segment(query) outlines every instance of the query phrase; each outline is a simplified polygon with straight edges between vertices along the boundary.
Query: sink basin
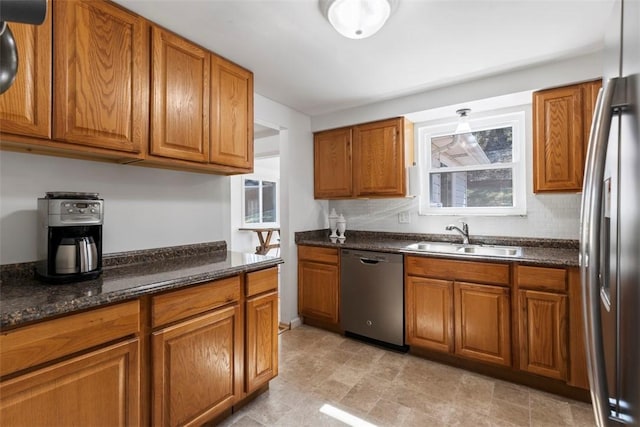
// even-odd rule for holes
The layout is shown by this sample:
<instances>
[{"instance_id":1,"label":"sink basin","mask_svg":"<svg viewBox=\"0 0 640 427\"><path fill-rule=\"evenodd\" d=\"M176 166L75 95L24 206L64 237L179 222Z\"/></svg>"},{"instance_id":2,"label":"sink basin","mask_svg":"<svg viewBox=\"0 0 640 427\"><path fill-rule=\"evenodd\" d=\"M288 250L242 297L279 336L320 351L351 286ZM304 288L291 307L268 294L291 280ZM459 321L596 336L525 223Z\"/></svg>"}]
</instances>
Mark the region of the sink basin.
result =
<instances>
[{"instance_id":1,"label":"sink basin","mask_svg":"<svg viewBox=\"0 0 640 427\"><path fill-rule=\"evenodd\" d=\"M522 249L519 247L486 246L481 246L472 245L460 247L457 251L458 253L471 255L492 256L496 256L517 257L522 255Z\"/></svg>"},{"instance_id":2,"label":"sink basin","mask_svg":"<svg viewBox=\"0 0 640 427\"><path fill-rule=\"evenodd\" d=\"M518 257L522 255L522 247L503 246L466 245L442 242L420 242L406 246L405 250L422 252L445 253L470 255L504 257Z\"/></svg>"},{"instance_id":3,"label":"sink basin","mask_svg":"<svg viewBox=\"0 0 640 427\"><path fill-rule=\"evenodd\" d=\"M413 244L409 245L404 249L415 251L419 251L445 253L457 253L459 249L462 249L461 245L441 242L420 242Z\"/></svg>"}]
</instances>

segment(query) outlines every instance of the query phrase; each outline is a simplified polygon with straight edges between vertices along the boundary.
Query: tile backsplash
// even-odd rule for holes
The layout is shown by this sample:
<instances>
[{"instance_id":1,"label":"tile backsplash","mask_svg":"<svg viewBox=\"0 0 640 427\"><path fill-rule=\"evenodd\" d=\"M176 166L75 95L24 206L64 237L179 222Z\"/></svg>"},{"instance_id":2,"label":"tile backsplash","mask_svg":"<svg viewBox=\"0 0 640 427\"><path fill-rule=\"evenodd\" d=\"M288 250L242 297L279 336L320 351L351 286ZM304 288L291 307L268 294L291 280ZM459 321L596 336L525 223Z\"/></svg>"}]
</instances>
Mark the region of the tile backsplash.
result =
<instances>
[{"instance_id":1,"label":"tile backsplash","mask_svg":"<svg viewBox=\"0 0 640 427\"><path fill-rule=\"evenodd\" d=\"M418 198L391 199L348 200L329 201L329 211L334 207L338 213L343 214L347 221L347 229L369 231L387 231L443 234L449 232L445 230L445 226L463 220L468 223L471 235L531 237L567 239L579 239L580 194L551 194L535 195L530 193L527 198L527 214L523 216L480 216L418 215ZM409 222L400 223L400 218L404 221L408 217Z\"/></svg>"}]
</instances>

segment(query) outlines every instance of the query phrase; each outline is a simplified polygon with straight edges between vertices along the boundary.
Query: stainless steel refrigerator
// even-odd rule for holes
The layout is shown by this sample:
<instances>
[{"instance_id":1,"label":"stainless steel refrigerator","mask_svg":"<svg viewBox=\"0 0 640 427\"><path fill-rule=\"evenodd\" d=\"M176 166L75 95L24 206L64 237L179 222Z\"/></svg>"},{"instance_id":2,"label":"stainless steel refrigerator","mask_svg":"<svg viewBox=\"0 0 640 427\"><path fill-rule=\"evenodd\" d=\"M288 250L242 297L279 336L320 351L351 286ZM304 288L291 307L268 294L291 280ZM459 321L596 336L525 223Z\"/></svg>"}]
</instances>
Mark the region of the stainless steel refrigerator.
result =
<instances>
[{"instance_id":1,"label":"stainless steel refrigerator","mask_svg":"<svg viewBox=\"0 0 640 427\"><path fill-rule=\"evenodd\" d=\"M605 38L603 86L598 98L589 142L582 200L580 255L590 387L594 411L598 426L640 425L640 131L640 0L615 0L614 13Z\"/></svg>"}]
</instances>

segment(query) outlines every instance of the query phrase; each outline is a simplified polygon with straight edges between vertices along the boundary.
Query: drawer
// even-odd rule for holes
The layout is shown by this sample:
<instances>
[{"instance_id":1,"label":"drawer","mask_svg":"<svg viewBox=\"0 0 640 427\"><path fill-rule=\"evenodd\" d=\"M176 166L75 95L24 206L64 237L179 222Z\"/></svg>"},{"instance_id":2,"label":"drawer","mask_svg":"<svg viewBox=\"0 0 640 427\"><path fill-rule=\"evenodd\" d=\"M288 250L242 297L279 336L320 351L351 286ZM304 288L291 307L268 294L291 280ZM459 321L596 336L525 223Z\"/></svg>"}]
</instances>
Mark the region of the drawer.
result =
<instances>
[{"instance_id":1,"label":"drawer","mask_svg":"<svg viewBox=\"0 0 640 427\"><path fill-rule=\"evenodd\" d=\"M246 278L246 287L245 291L246 297L248 297L269 291L277 290L278 286L278 267L274 267L268 269L247 273Z\"/></svg>"},{"instance_id":2,"label":"drawer","mask_svg":"<svg viewBox=\"0 0 640 427\"><path fill-rule=\"evenodd\" d=\"M330 248L309 246L298 246L298 259L312 260L317 262L321 262L334 264L338 264L339 256L338 249L334 248Z\"/></svg>"},{"instance_id":3,"label":"drawer","mask_svg":"<svg viewBox=\"0 0 640 427\"><path fill-rule=\"evenodd\" d=\"M516 282L519 288L527 289L553 291L566 292L567 288L567 273L566 269L526 266L517 266L516 273Z\"/></svg>"},{"instance_id":4,"label":"drawer","mask_svg":"<svg viewBox=\"0 0 640 427\"><path fill-rule=\"evenodd\" d=\"M464 261L423 257L405 256L405 270L408 275L436 278L451 280L476 282L477 283L487 283L503 285L509 285L510 281L510 268L508 264L485 262Z\"/></svg>"},{"instance_id":5,"label":"drawer","mask_svg":"<svg viewBox=\"0 0 640 427\"><path fill-rule=\"evenodd\" d=\"M0 336L0 372L2 376L47 362L96 346L127 336L138 333L140 326L140 312L138 300L127 302L54 319L4 332Z\"/></svg>"},{"instance_id":6,"label":"drawer","mask_svg":"<svg viewBox=\"0 0 640 427\"><path fill-rule=\"evenodd\" d=\"M212 309L240 300L240 276L236 276L219 280L170 292L152 297L152 326L155 327L168 323L176 321L211 310Z\"/></svg>"}]
</instances>

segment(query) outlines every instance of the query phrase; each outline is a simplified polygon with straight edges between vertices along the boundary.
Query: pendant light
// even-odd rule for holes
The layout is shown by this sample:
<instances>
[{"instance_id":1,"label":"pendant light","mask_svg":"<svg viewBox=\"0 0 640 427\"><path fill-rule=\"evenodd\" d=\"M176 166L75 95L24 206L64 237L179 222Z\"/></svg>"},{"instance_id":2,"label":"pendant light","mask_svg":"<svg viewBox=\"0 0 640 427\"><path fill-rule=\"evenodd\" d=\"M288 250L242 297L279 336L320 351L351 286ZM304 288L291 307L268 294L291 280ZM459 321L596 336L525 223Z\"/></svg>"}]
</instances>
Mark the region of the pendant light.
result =
<instances>
[{"instance_id":1,"label":"pendant light","mask_svg":"<svg viewBox=\"0 0 640 427\"><path fill-rule=\"evenodd\" d=\"M472 132L470 125L468 121L468 116L472 109L467 108L457 109L455 113L459 115L458 123L454 132L454 142L462 146L465 150L471 147L477 147L478 143L475 137Z\"/></svg>"},{"instance_id":2,"label":"pendant light","mask_svg":"<svg viewBox=\"0 0 640 427\"><path fill-rule=\"evenodd\" d=\"M468 108L464 108L456 110L456 114L458 114L459 118L457 126L455 130L454 134L458 134L471 133L471 129L468 120L468 115L472 110Z\"/></svg>"},{"instance_id":3,"label":"pendant light","mask_svg":"<svg viewBox=\"0 0 640 427\"><path fill-rule=\"evenodd\" d=\"M397 0L320 0L320 7L323 13L330 23L339 33L345 37L353 39L363 39L371 36L381 29L397 5Z\"/></svg>"}]
</instances>

